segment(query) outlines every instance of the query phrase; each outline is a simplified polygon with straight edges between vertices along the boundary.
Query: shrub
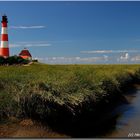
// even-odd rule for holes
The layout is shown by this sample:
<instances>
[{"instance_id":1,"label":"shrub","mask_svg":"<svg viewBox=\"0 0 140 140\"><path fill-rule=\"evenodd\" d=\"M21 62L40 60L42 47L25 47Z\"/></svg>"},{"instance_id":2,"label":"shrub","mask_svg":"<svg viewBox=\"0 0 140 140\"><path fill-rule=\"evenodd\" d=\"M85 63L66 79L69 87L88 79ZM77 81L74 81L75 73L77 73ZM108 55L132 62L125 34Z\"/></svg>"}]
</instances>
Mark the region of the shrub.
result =
<instances>
[{"instance_id":1,"label":"shrub","mask_svg":"<svg viewBox=\"0 0 140 140\"><path fill-rule=\"evenodd\" d=\"M7 58L1 57L0 58L0 65L14 65L23 64L27 64L31 61L27 60L26 60L20 57L15 55L16 56L11 56Z\"/></svg>"}]
</instances>

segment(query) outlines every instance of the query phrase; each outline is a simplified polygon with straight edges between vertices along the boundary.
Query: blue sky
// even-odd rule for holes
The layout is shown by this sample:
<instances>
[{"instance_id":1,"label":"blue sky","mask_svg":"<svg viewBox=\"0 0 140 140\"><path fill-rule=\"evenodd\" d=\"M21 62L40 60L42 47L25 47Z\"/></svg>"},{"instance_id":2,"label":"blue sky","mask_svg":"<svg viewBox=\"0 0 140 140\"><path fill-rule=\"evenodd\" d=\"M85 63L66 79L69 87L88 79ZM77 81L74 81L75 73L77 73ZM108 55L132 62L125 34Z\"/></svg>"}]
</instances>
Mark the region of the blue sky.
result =
<instances>
[{"instance_id":1,"label":"blue sky","mask_svg":"<svg viewBox=\"0 0 140 140\"><path fill-rule=\"evenodd\" d=\"M0 1L0 14L7 14L9 22L8 25L9 40L10 52L11 55L17 54L25 47L29 49L33 57L33 58L37 58L42 62L53 64L74 63L117 63L140 63L140 1L134 2L124 2L120 1L116 2L94 2L96 1L88 2L78 2L74 1L68 2L69 1L55 2L44 1L28 2L30 1L24 2L4 2Z\"/></svg>"}]
</instances>

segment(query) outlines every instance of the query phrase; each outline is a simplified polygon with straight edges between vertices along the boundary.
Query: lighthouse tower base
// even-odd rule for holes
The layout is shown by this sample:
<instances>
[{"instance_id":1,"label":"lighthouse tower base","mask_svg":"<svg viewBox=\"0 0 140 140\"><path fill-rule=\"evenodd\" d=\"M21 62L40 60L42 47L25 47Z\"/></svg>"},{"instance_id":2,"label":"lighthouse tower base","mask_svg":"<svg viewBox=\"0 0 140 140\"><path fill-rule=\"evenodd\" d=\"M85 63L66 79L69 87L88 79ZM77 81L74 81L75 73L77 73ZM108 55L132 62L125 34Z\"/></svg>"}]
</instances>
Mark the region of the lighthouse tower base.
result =
<instances>
[{"instance_id":1,"label":"lighthouse tower base","mask_svg":"<svg viewBox=\"0 0 140 140\"><path fill-rule=\"evenodd\" d=\"M1 56L5 58L9 57L9 48L0 48L0 56Z\"/></svg>"}]
</instances>

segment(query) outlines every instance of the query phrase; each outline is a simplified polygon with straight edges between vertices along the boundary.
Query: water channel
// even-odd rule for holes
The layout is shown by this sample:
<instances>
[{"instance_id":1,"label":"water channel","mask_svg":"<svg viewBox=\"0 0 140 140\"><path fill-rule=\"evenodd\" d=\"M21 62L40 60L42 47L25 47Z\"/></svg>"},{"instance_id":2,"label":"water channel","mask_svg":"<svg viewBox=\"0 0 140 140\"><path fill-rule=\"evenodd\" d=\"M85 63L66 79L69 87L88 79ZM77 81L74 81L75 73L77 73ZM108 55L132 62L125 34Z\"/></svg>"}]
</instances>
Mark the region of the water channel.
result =
<instances>
[{"instance_id":1,"label":"water channel","mask_svg":"<svg viewBox=\"0 0 140 140\"><path fill-rule=\"evenodd\" d=\"M105 137L118 138L129 138L127 137L136 138L140 138L140 85L136 85L135 84L136 90L128 92L125 96L128 101L128 104L125 104L118 107L112 112L116 114L119 116L116 121L115 129L114 129L110 132L105 135Z\"/></svg>"}]
</instances>

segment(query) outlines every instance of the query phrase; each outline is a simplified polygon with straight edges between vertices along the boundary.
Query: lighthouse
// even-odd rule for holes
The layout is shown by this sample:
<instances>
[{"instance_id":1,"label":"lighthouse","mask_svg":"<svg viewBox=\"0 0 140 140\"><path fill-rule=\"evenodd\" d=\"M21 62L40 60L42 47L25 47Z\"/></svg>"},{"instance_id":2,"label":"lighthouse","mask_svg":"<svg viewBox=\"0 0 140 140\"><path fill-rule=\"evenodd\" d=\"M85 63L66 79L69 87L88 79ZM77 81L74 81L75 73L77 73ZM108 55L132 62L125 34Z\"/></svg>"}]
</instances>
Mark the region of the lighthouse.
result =
<instances>
[{"instance_id":1,"label":"lighthouse","mask_svg":"<svg viewBox=\"0 0 140 140\"><path fill-rule=\"evenodd\" d=\"M1 26L2 24L1 37L1 41L0 52L0 56L4 57L5 58L9 57L9 48L8 39L7 24L8 22L7 17L8 16L4 15L2 17Z\"/></svg>"}]
</instances>

